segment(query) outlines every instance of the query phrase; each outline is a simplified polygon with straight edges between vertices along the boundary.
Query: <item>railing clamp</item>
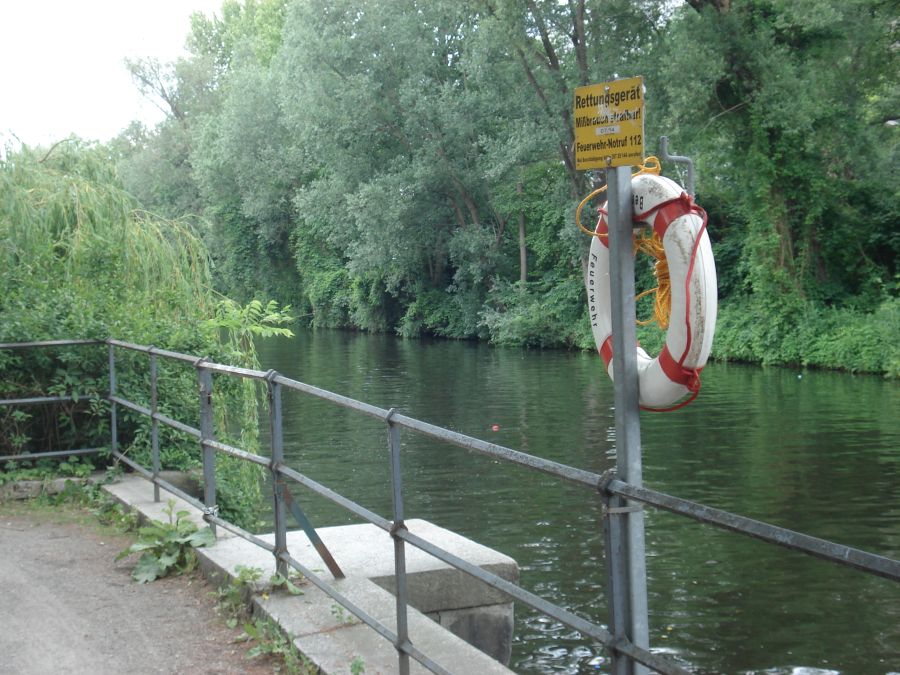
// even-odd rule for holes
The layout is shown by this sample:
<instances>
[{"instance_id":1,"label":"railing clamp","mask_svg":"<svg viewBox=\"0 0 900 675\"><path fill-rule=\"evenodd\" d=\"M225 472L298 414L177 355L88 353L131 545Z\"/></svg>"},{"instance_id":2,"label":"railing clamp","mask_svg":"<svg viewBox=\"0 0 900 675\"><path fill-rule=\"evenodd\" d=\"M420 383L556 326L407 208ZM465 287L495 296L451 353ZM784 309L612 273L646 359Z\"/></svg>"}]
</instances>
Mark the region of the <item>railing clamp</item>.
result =
<instances>
[{"instance_id":1,"label":"railing clamp","mask_svg":"<svg viewBox=\"0 0 900 675\"><path fill-rule=\"evenodd\" d=\"M205 520L207 516L218 517L219 513L219 504L215 504L210 506L205 506L202 510L203 515Z\"/></svg>"},{"instance_id":2,"label":"railing clamp","mask_svg":"<svg viewBox=\"0 0 900 675\"><path fill-rule=\"evenodd\" d=\"M208 360L208 357L204 356L205 357L200 357L196 359L193 363L193 366L199 368L200 366L203 362Z\"/></svg>"},{"instance_id":3,"label":"railing clamp","mask_svg":"<svg viewBox=\"0 0 900 675\"><path fill-rule=\"evenodd\" d=\"M396 408L392 407L387 412L384 418L385 422L390 425L392 422L391 423L392 418L396 412Z\"/></svg>"},{"instance_id":4,"label":"railing clamp","mask_svg":"<svg viewBox=\"0 0 900 675\"><path fill-rule=\"evenodd\" d=\"M603 496L607 498L611 495L609 488L610 485L617 477L616 473L614 469L607 469L601 476L597 484L597 491Z\"/></svg>"},{"instance_id":5,"label":"railing clamp","mask_svg":"<svg viewBox=\"0 0 900 675\"><path fill-rule=\"evenodd\" d=\"M629 651L629 647L633 646L633 642L626 637L621 636L614 639L609 643L607 644L607 648L624 656L628 656L627 651Z\"/></svg>"},{"instance_id":6,"label":"railing clamp","mask_svg":"<svg viewBox=\"0 0 900 675\"><path fill-rule=\"evenodd\" d=\"M403 530L408 532L408 529L403 520L393 522L389 532L392 538L396 538L399 531Z\"/></svg>"}]
</instances>

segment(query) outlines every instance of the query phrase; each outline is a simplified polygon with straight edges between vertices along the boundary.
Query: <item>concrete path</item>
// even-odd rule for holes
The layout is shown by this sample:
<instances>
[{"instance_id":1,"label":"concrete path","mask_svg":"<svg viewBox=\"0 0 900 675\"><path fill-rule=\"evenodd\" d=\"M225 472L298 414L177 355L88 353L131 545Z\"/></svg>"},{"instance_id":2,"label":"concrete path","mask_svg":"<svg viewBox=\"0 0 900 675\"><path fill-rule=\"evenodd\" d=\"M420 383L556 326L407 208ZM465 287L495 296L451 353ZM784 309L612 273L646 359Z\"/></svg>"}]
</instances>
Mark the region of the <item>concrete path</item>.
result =
<instances>
[{"instance_id":1,"label":"concrete path","mask_svg":"<svg viewBox=\"0 0 900 675\"><path fill-rule=\"evenodd\" d=\"M209 586L197 576L166 579L140 586L129 577L133 562L114 562L117 553L133 540L101 530L83 518L37 512L27 507L0 501L0 675L33 675L64 673L96 675L130 673L262 674L274 672L274 663L246 660L246 645L234 642L239 632L228 629L216 614Z\"/></svg>"}]
</instances>

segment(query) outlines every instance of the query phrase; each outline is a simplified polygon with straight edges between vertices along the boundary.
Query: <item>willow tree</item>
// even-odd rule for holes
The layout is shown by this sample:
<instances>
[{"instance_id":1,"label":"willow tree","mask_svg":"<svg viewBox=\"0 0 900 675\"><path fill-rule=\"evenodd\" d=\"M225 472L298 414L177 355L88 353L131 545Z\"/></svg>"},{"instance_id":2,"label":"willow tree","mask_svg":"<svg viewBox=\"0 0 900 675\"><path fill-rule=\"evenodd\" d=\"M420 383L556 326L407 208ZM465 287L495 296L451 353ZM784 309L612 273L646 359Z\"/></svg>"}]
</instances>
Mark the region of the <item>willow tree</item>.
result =
<instances>
[{"instance_id":1,"label":"willow tree","mask_svg":"<svg viewBox=\"0 0 900 675\"><path fill-rule=\"evenodd\" d=\"M216 296L211 288L208 254L189 223L162 219L139 209L135 200L121 188L110 160L99 149L71 139L44 150L21 149L0 162L0 343L54 339L103 339L110 337L200 354L221 360L245 362L251 355L240 342L219 342L220 327L253 330L252 322L229 323L242 310ZM108 388L105 350L94 347L71 347L57 350L55 360L45 351L12 352L0 349L0 397L19 398L44 394L92 396L88 407L68 403L26 410L1 410L0 455L24 451L108 445L107 415L103 398ZM160 363L160 410L194 425L199 411L193 369ZM253 514L241 512L254 500L256 478L228 461L221 464L226 510L245 524ZM137 402L148 404L147 357L120 350L117 374L120 392ZM124 409L120 414L120 437L123 448L147 464L148 421ZM183 469L197 462L196 441L173 432L164 434L161 444L164 465ZM255 399L247 398L240 386L223 383L221 411L231 409L238 422L256 421ZM268 317L279 323L278 311Z\"/></svg>"}]
</instances>

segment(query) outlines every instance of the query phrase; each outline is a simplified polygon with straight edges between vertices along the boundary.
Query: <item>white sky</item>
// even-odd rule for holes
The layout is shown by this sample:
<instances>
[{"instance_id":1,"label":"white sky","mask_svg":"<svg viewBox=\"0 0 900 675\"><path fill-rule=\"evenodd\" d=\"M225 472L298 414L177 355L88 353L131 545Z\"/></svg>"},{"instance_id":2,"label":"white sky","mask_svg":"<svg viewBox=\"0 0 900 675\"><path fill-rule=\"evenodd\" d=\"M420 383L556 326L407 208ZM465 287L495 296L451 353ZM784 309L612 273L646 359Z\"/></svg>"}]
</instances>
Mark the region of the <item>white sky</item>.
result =
<instances>
[{"instance_id":1,"label":"white sky","mask_svg":"<svg viewBox=\"0 0 900 675\"><path fill-rule=\"evenodd\" d=\"M219 11L223 0L0 0L0 152L7 143L17 144L15 136L28 145L46 144L67 137L71 132L86 139L106 141L136 118L151 126L162 118L162 113L151 103L142 99L124 66L123 59L152 56L168 62L184 54L183 46L190 28L190 16L195 10L210 15Z\"/></svg>"}]
</instances>

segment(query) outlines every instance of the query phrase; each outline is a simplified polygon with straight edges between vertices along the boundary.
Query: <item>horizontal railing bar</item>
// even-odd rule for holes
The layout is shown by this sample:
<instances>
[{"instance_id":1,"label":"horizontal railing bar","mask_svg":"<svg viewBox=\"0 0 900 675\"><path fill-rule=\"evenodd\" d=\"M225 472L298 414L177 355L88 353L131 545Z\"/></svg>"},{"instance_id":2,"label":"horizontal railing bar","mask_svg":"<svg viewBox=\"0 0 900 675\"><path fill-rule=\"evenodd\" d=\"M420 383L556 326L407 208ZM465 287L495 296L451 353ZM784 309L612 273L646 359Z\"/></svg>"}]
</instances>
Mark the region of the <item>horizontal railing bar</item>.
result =
<instances>
[{"instance_id":1,"label":"horizontal railing bar","mask_svg":"<svg viewBox=\"0 0 900 675\"><path fill-rule=\"evenodd\" d=\"M42 347L67 346L97 344L102 344L103 340L85 339L74 339L72 340L57 340L33 342L7 343L0 343L0 349L12 349Z\"/></svg>"},{"instance_id":2,"label":"horizontal railing bar","mask_svg":"<svg viewBox=\"0 0 900 675\"><path fill-rule=\"evenodd\" d=\"M29 453L14 455L6 455L0 456L0 462L34 460L49 458L66 457L76 455L82 455L95 454L107 451L109 448L102 447L100 448L80 449L64 451L55 451L43 453Z\"/></svg>"},{"instance_id":3,"label":"horizontal railing bar","mask_svg":"<svg viewBox=\"0 0 900 675\"><path fill-rule=\"evenodd\" d=\"M199 429L192 427L161 413L153 413L150 409L118 396L107 396L107 399L134 411L156 420L181 432L188 434L197 438L201 438L201 433Z\"/></svg>"},{"instance_id":4,"label":"horizontal railing bar","mask_svg":"<svg viewBox=\"0 0 900 675\"><path fill-rule=\"evenodd\" d=\"M107 344L135 351L147 353L152 349L150 346L142 345L128 342L112 338L109 338L106 342Z\"/></svg>"},{"instance_id":5,"label":"horizontal railing bar","mask_svg":"<svg viewBox=\"0 0 900 675\"><path fill-rule=\"evenodd\" d=\"M534 469L596 490L601 480L601 475L542 458L478 439L400 414L395 414L390 419L392 423L411 429L430 437L448 442L465 449L471 450L483 455L505 460L524 467Z\"/></svg>"},{"instance_id":6,"label":"horizontal railing bar","mask_svg":"<svg viewBox=\"0 0 900 675\"><path fill-rule=\"evenodd\" d=\"M320 495L341 506L371 523L386 531L390 531L392 523L388 520L326 487L289 467L281 465L274 469L279 473L310 489Z\"/></svg>"},{"instance_id":7,"label":"horizontal railing bar","mask_svg":"<svg viewBox=\"0 0 900 675\"><path fill-rule=\"evenodd\" d=\"M0 406L29 405L33 405L60 402L83 402L92 400L93 397L88 395L81 395L77 396L62 396L40 397L17 399L10 399L0 400Z\"/></svg>"},{"instance_id":8,"label":"horizontal railing bar","mask_svg":"<svg viewBox=\"0 0 900 675\"><path fill-rule=\"evenodd\" d=\"M148 417L152 417L153 413L149 408L140 405L132 402L129 400L115 395L111 395L107 397L109 401L122 405L124 407L139 413Z\"/></svg>"},{"instance_id":9,"label":"horizontal railing bar","mask_svg":"<svg viewBox=\"0 0 900 675\"><path fill-rule=\"evenodd\" d=\"M578 616L520 587L513 583L462 559L401 527L396 531L396 536L450 565L468 574L543 613L553 618L608 647L628 656L660 673L678 675L688 675L687 671L665 659L627 641L617 640L609 631Z\"/></svg>"},{"instance_id":10,"label":"horizontal railing bar","mask_svg":"<svg viewBox=\"0 0 900 675\"><path fill-rule=\"evenodd\" d=\"M183 353L142 345L135 344L109 338L108 344L139 352L150 353L161 356L190 363L194 365L201 365L209 371L225 373L247 378L263 380L267 375L265 371L221 364Z\"/></svg>"},{"instance_id":11,"label":"horizontal railing bar","mask_svg":"<svg viewBox=\"0 0 900 675\"><path fill-rule=\"evenodd\" d=\"M900 561L794 531L645 488L635 486L613 478L606 487L609 492L631 499L655 506L673 513L685 516L701 522L746 535L790 549L795 550L845 566L900 582Z\"/></svg>"},{"instance_id":12,"label":"horizontal railing bar","mask_svg":"<svg viewBox=\"0 0 900 675\"><path fill-rule=\"evenodd\" d=\"M311 570L306 567L287 553L279 557L300 573L318 588L347 609L363 622L396 647L398 639L398 635L323 580ZM431 671L443 675L451 675L453 674L420 652L412 643L407 642L398 647L403 651L411 656Z\"/></svg>"},{"instance_id":13,"label":"horizontal railing bar","mask_svg":"<svg viewBox=\"0 0 900 675\"><path fill-rule=\"evenodd\" d=\"M390 419L391 423L411 429L430 437L448 442L462 448L474 451L487 456L504 459L516 464L541 471L594 489L598 487L601 478L598 474L572 467L458 433L400 414L391 415L390 411L344 396L290 379L278 374L273 380L288 388L303 392L357 411L372 417L385 420Z\"/></svg>"},{"instance_id":14,"label":"horizontal railing bar","mask_svg":"<svg viewBox=\"0 0 900 675\"><path fill-rule=\"evenodd\" d=\"M160 348L147 348L147 354L151 353L171 359L185 362L193 365L198 361L199 357L191 355L173 351Z\"/></svg>"},{"instance_id":15,"label":"horizontal railing bar","mask_svg":"<svg viewBox=\"0 0 900 675\"><path fill-rule=\"evenodd\" d=\"M205 510L202 504L200 508L204 511L203 517L206 522L211 522L236 535L262 548L271 553L275 552L275 546L238 526L218 516L213 515Z\"/></svg>"},{"instance_id":16,"label":"horizontal railing bar","mask_svg":"<svg viewBox=\"0 0 900 675\"><path fill-rule=\"evenodd\" d=\"M271 463L269 458L251 453L236 447L217 441L210 439L201 439L201 445L212 448L225 454L239 458L268 468Z\"/></svg>"},{"instance_id":17,"label":"horizontal railing bar","mask_svg":"<svg viewBox=\"0 0 900 675\"><path fill-rule=\"evenodd\" d=\"M463 560L406 531L401 530L399 536L415 546L451 565L474 576L488 585L503 591L517 599L612 648L664 673L682 674L687 672L665 660L630 643L619 644L608 631L577 616L505 580ZM347 499L290 468L281 466L275 469L280 473L326 497L385 530L390 532L391 522Z\"/></svg>"},{"instance_id":18,"label":"horizontal railing bar","mask_svg":"<svg viewBox=\"0 0 900 675\"><path fill-rule=\"evenodd\" d=\"M190 426L161 413L157 413L150 416L153 417L152 418L172 428L192 436L199 439L202 435L199 429Z\"/></svg>"},{"instance_id":19,"label":"horizontal railing bar","mask_svg":"<svg viewBox=\"0 0 900 675\"><path fill-rule=\"evenodd\" d=\"M202 362L202 367L210 371L229 374L250 379L264 380L267 376L267 372L248 368L226 365L213 362Z\"/></svg>"},{"instance_id":20,"label":"horizontal railing bar","mask_svg":"<svg viewBox=\"0 0 900 675\"><path fill-rule=\"evenodd\" d=\"M286 377L279 374L274 377L272 381L291 389L309 394L318 398L330 401L342 407L349 408L378 419L385 419L388 414L388 410L313 386Z\"/></svg>"},{"instance_id":21,"label":"horizontal railing bar","mask_svg":"<svg viewBox=\"0 0 900 675\"><path fill-rule=\"evenodd\" d=\"M105 341L107 344L138 352L151 353L172 359L186 362L192 364L196 363L199 359L199 357L154 347L127 342L111 338Z\"/></svg>"}]
</instances>

